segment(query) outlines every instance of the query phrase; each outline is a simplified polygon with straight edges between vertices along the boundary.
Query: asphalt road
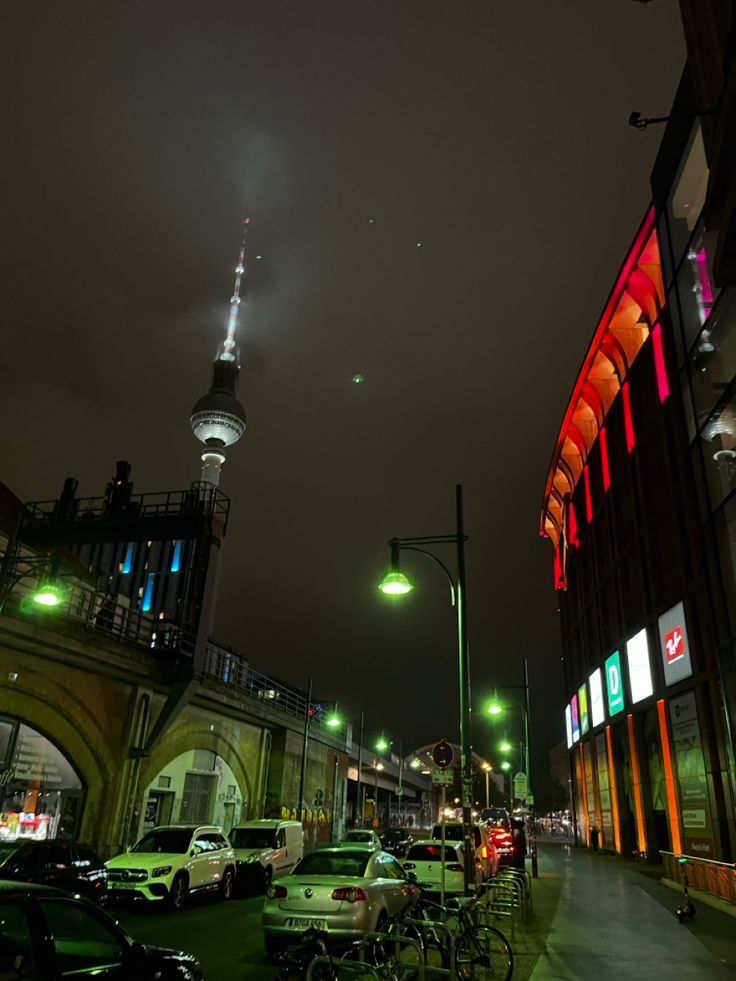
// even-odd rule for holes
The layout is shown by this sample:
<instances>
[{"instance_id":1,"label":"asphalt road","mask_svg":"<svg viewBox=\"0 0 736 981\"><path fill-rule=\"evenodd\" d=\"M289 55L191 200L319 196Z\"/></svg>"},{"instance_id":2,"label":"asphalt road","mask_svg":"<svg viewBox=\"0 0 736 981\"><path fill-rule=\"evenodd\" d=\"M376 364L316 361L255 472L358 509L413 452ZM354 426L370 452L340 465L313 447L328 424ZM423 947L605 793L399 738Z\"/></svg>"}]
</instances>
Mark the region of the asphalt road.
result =
<instances>
[{"instance_id":1,"label":"asphalt road","mask_svg":"<svg viewBox=\"0 0 736 981\"><path fill-rule=\"evenodd\" d=\"M132 909L108 908L108 912L120 921L133 937L143 943L176 948L195 954L203 964L205 981L271 981L277 972L265 955L261 927L261 913L264 896L251 894L223 902L213 894L193 898L183 912L176 913L157 908L150 909L137 906Z\"/></svg>"}]
</instances>

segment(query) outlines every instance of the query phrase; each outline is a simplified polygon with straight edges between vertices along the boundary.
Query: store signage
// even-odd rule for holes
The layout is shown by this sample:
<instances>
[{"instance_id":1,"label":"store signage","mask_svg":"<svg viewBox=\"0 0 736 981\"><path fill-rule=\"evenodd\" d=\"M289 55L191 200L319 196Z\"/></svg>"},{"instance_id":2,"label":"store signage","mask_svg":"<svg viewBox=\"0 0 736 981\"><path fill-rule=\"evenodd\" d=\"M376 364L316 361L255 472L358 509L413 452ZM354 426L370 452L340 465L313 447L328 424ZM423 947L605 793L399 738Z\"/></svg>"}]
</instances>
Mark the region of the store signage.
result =
<instances>
[{"instance_id":1,"label":"store signage","mask_svg":"<svg viewBox=\"0 0 736 981\"><path fill-rule=\"evenodd\" d=\"M607 695L609 715L612 716L623 710L625 705L624 697L622 673L620 659L620 655L617 650L606 660L605 665Z\"/></svg>"},{"instance_id":2,"label":"store signage","mask_svg":"<svg viewBox=\"0 0 736 981\"><path fill-rule=\"evenodd\" d=\"M693 675L693 671L686 628L683 602L679 602L659 618L658 623L661 653L664 671L665 684L669 686Z\"/></svg>"},{"instance_id":3,"label":"store signage","mask_svg":"<svg viewBox=\"0 0 736 981\"><path fill-rule=\"evenodd\" d=\"M580 738L580 730L578 710L578 700L577 695L574 695L570 703L571 713L572 737L573 743L577 742Z\"/></svg>"},{"instance_id":4,"label":"store signage","mask_svg":"<svg viewBox=\"0 0 736 981\"><path fill-rule=\"evenodd\" d=\"M588 705L587 685L583 684L578 690L578 698L580 722L580 727L581 735L586 735L590 728L590 719Z\"/></svg>"},{"instance_id":5,"label":"store signage","mask_svg":"<svg viewBox=\"0 0 736 981\"><path fill-rule=\"evenodd\" d=\"M626 648L632 703L636 703L652 695L653 691L647 633L645 627L627 642Z\"/></svg>"},{"instance_id":6,"label":"store signage","mask_svg":"<svg viewBox=\"0 0 736 981\"><path fill-rule=\"evenodd\" d=\"M572 728L571 709L570 705L568 704L565 709L566 736L567 744L567 748L570 749L573 744Z\"/></svg>"},{"instance_id":7,"label":"store signage","mask_svg":"<svg viewBox=\"0 0 736 981\"><path fill-rule=\"evenodd\" d=\"M590 698L591 719L593 728L604 722L605 718L605 713L602 684L602 673L600 669L596 669L589 677Z\"/></svg>"},{"instance_id":8,"label":"store signage","mask_svg":"<svg viewBox=\"0 0 736 981\"><path fill-rule=\"evenodd\" d=\"M526 772L519 771L514 775L513 786L514 797L521 800L527 799L528 781Z\"/></svg>"}]
</instances>

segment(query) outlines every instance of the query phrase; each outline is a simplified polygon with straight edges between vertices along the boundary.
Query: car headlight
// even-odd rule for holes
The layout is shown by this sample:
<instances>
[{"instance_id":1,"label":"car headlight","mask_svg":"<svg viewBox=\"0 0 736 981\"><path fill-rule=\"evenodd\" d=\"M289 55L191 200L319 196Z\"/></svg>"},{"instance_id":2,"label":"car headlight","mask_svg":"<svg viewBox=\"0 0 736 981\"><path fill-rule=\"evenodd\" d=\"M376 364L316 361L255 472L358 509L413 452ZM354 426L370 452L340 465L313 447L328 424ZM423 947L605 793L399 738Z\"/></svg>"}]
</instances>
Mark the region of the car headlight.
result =
<instances>
[{"instance_id":1,"label":"car headlight","mask_svg":"<svg viewBox=\"0 0 736 981\"><path fill-rule=\"evenodd\" d=\"M154 878L161 877L169 875L172 871L172 865L158 867L153 869L151 873L151 877Z\"/></svg>"}]
</instances>

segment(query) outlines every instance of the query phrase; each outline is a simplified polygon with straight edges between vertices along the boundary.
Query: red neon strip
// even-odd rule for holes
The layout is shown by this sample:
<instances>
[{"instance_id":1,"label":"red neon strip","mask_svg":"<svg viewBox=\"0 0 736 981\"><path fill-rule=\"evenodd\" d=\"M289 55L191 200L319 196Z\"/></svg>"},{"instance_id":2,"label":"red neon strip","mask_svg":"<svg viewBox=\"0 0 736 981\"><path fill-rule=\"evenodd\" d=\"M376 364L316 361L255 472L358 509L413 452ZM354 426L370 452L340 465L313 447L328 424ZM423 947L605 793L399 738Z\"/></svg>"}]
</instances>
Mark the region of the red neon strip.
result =
<instances>
[{"instance_id":1,"label":"red neon strip","mask_svg":"<svg viewBox=\"0 0 736 981\"><path fill-rule=\"evenodd\" d=\"M651 331L658 390L660 403L664 403L669 395L669 387L666 369L662 339L661 332L661 326L658 322Z\"/></svg>"},{"instance_id":2,"label":"red neon strip","mask_svg":"<svg viewBox=\"0 0 736 981\"><path fill-rule=\"evenodd\" d=\"M579 532L573 501L569 499L568 506L568 544L572 546L577 546L580 544L579 537Z\"/></svg>"},{"instance_id":3,"label":"red neon strip","mask_svg":"<svg viewBox=\"0 0 736 981\"><path fill-rule=\"evenodd\" d=\"M588 523L592 522L593 516L593 509L589 474L588 469L588 465L586 464L583 469L585 490L586 518Z\"/></svg>"},{"instance_id":4,"label":"red neon strip","mask_svg":"<svg viewBox=\"0 0 736 981\"><path fill-rule=\"evenodd\" d=\"M630 394L627 380L623 385L622 389L626 442L628 452L631 453L635 447L636 443L630 400Z\"/></svg>"},{"instance_id":5,"label":"red neon strip","mask_svg":"<svg viewBox=\"0 0 736 981\"><path fill-rule=\"evenodd\" d=\"M610 475L609 460L607 442L607 435L605 427L601 427L599 434L601 453L601 458L603 485L605 492L610 488Z\"/></svg>"},{"instance_id":6,"label":"red neon strip","mask_svg":"<svg viewBox=\"0 0 736 981\"><path fill-rule=\"evenodd\" d=\"M561 546L558 545L555 550L554 557L553 571L554 573L554 588L557 590L564 588L564 584L561 554Z\"/></svg>"}]
</instances>

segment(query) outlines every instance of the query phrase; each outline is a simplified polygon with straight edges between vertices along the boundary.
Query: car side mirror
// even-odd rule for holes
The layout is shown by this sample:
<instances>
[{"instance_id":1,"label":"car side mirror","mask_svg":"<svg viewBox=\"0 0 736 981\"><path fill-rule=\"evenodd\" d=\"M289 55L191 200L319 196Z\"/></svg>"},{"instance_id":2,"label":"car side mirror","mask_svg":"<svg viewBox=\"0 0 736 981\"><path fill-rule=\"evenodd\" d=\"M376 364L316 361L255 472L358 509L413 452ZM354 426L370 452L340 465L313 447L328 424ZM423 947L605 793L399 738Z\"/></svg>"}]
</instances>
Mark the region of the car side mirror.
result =
<instances>
[{"instance_id":1,"label":"car side mirror","mask_svg":"<svg viewBox=\"0 0 736 981\"><path fill-rule=\"evenodd\" d=\"M201 849L200 847L196 845L192 847L190 854L191 857L195 857L201 853Z\"/></svg>"}]
</instances>

